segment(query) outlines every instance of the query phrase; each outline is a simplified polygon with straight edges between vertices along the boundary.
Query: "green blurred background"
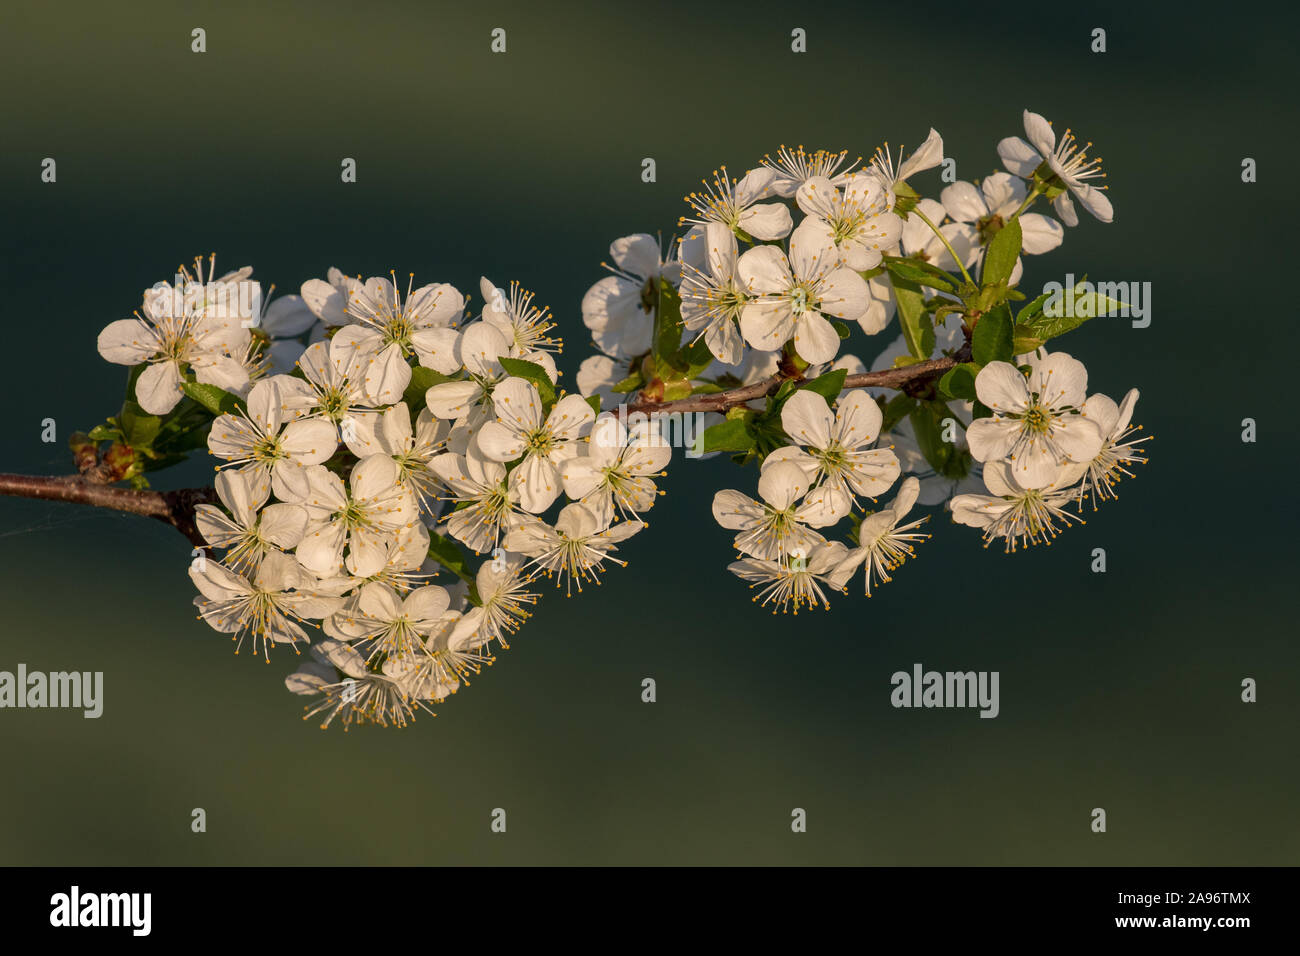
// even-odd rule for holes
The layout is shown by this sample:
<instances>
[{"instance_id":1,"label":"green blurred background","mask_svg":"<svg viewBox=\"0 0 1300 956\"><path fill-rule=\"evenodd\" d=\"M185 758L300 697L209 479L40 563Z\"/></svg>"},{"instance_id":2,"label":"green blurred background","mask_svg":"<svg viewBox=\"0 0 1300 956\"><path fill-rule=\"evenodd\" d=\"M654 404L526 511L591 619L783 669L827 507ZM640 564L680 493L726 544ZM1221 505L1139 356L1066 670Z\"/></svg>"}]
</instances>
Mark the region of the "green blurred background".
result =
<instances>
[{"instance_id":1,"label":"green blurred background","mask_svg":"<svg viewBox=\"0 0 1300 956\"><path fill-rule=\"evenodd\" d=\"M105 714L95 722L69 711L0 710L0 862L34 864L834 863L839 864L1291 864L1300 856L1294 585L1294 415L1283 363L1293 318L1280 301L1288 274L1273 260L1295 244L1292 22L1113 9L825 3L806 8L730 4L376 3L6 4L0 39L0 206L8 410L0 470L55 474L71 468L62 440L116 412L126 371L97 357L96 333L137 306L140 290L202 252L289 291L333 265L368 275L394 269L476 292L478 276L520 280L554 308L569 346L561 362L569 381L589 349L577 304L617 235L674 228L684 192L721 162L738 169L785 141L868 153L880 142L917 144L933 124L967 180L994 171L999 138L1019 134L1026 105L1097 143L1110 177L1115 224L1084 220L1059 251L1030 263L1026 286L1077 275L1154 283L1152 326L1097 320L1060 343L1089 365L1092 387L1117 397L1136 384L1153 460L1113 503L1050 547L1008 557L939 513L922 555L868 602L856 585L828 614L771 617L726 570L730 540L708 517L713 489L754 485L728 461L676 462L648 531L626 548L632 564L578 600L549 595L509 651L475 684L407 731L319 732L281 686L294 655L252 659L194 619L186 542L145 519L25 501L0 500L0 668L104 670ZM890 708L890 673L918 662L929 668L1001 671L1001 716ZM156 478L160 488L206 480L203 462ZM894 333L849 345L868 362ZM358 159L358 183L338 182L342 157ZM489 53L491 28L508 30L508 54ZM1090 833L1091 808L1107 808L1109 833ZM57 185L38 181L42 158L57 158ZM1109 573L1089 573L1092 548L1107 549ZM39 442L45 417L57 419L60 445ZM791 28L808 30L808 53L790 53ZM808 833L790 833L791 808L808 810ZM1258 159L1259 183L1241 184L1244 156ZM1245 676L1259 681L1259 703L1239 702ZM1088 51L1095 26L1108 29L1108 53ZM1239 441L1245 416L1259 421L1258 444ZM489 833L494 807L508 810L508 833ZM191 28L207 29L207 53L190 53ZM641 703L640 681L656 678L659 702ZM207 834L190 832L193 807L207 810ZM657 159L658 183L639 180L645 156ZM932 196L941 184L933 171L913 182Z\"/></svg>"}]
</instances>

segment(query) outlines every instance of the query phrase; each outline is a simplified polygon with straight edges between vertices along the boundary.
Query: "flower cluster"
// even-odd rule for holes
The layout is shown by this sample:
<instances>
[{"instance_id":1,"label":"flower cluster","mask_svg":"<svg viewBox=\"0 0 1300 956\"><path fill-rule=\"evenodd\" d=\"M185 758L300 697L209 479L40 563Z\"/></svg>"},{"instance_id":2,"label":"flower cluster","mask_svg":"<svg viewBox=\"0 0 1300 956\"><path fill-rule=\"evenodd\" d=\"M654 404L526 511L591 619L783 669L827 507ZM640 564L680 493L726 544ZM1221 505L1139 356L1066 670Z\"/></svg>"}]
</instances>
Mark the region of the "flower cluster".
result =
<instances>
[{"instance_id":1,"label":"flower cluster","mask_svg":"<svg viewBox=\"0 0 1300 956\"><path fill-rule=\"evenodd\" d=\"M307 712L329 723L401 726L458 690L493 660L493 646L506 647L539 598L532 582L546 575L569 590L595 580L623 542L639 531L671 452L651 430L599 415L599 402L558 392L552 315L515 284L508 293L483 279L481 314L467 322L467 298L447 283L400 289L394 277L350 278L335 270L264 307L250 268L216 278L210 265L147 291L139 314L105 328L99 347L105 359L133 366L129 399L140 413L109 424L149 468L172 458L178 432L190 432L217 458L216 503L197 505L194 523L206 544L190 568L202 620L269 661L274 646L311 647L307 660L286 682L292 692L314 697ZM428 579L448 570L458 579L446 588Z\"/></svg>"},{"instance_id":2,"label":"flower cluster","mask_svg":"<svg viewBox=\"0 0 1300 956\"><path fill-rule=\"evenodd\" d=\"M478 314L455 286L347 276L334 269L288 296L266 298L247 267L218 277L212 259L146 291L136 315L110 324L98 338L102 357L131 368L123 411L83 437L91 450L111 440L102 479L147 485L146 475L204 447L218 461L214 501L196 506L193 531L204 543L191 567L201 619L267 660L277 644L311 651L286 684L324 724L404 726L477 676L531 614L541 577L570 593L596 582L654 505L672 451L663 415L698 415L691 458L730 453L738 464L757 464L757 497L731 488L714 494L713 518L733 536L738 558L729 566L773 612L823 606L861 572L868 597L930 537L914 508L941 505L1009 550L1051 540L1145 461L1131 420L1138 391L1118 402L1088 391L1084 364L1048 343L1119 304L1079 285L1065 301L1023 292L1024 258L1058 248L1081 206L1102 223L1113 220L1098 161L1036 113L1024 111L1025 138L1005 137L996 148L1005 168L977 181L957 181L936 130L912 153L880 147L866 164L841 152L783 147L735 179L723 167L688 196L675 243L638 233L614 241L607 274L584 295L581 314L598 352L580 364L577 395L558 389L556 322L529 292L481 280ZM898 326L869 367L842 345L855 334L874 337ZM942 165L945 184L936 199L920 195L910 180ZM1057 218L1030 210L1043 198Z\"/></svg>"},{"instance_id":3,"label":"flower cluster","mask_svg":"<svg viewBox=\"0 0 1300 956\"><path fill-rule=\"evenodd\" d=\"M1065 353L1040 351L1020 359L1024 369L1005 362L991 362L978 374L975 384L979 399L994 415L972 422L967 430L970 452L981 464L986 493L959 494L950 501L955 522L983 529L986 545L1001 537L1007 550L1053 540L1062 528L1082 519L1065 509L1090 497L1094 511L1099 501L1116 497L1115 486L1124 476L1132 476L1129 465L1145 462L1131 418L1139 393L1132 388L1119 405L1103 394L1086 395L1087 373L1082 363Z\"/></svg>"},{"instance_id":4,"label":"flower cluster","mask_svg":"<svg viewBox=\"0 0 1300 956\"><path fill-rule=\"evenodd\" d=\"M779 611L826 604L827 589L843 590L854 571L865 566L866 594L915 552L925 517L907 520L913 505L948 505L954 519L1016 546L1048 541L1073 520L1065 505L1114 497L1114 484L1142 459L1130 422L1136 390L1119 405L1102 395L1087 396L1083 364L1044 345L1114 302L1093 300L1091 312L1053 314L1044 294L1020 308L1024 257L1053 251L1077 222L1076 202L1103 223L1113 219L1099 164L1068 130L1058 141L1048 120L1025 110L1025 139L1007 136L996 147L1004 169L972 182L947 175L937 198L925 198L910 185L913 176L950 163L935 129L912 153L880 147L866 164L843 151L783 147L735 179L723 167L684 199L690 210L677 222L685 231L667 256L652 235L632 235L613 242L611 274L594 285L583 300L583 318L600 353L584 361L577 380L583 393L655 408L707 408L701 452L733 452L738 462L759 464L758 499L733 489L716 493L712 512L741 554L729 569L757 589L756 600ZM897 316L898 334L868 369L855 355L840 352L854 322L867 337L888 330ZM1050 201L1055 217L1029 210L1040 197ZM844 541L824 537L842 522L848 529ZM903 477L888 505L875 502Z\"/></svg>"}]
</instances>

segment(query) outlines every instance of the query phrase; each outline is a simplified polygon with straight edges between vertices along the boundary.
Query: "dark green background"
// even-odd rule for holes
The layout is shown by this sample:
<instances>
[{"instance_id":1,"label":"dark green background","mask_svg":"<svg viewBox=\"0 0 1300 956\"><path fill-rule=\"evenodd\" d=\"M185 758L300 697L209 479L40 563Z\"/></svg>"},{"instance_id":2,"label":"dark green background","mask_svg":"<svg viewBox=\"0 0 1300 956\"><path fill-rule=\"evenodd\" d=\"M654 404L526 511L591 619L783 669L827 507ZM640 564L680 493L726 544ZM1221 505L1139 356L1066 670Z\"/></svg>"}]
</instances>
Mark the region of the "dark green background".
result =
<instances>
[{"instance_id":1,"label":"dark green background","mask_svg":"<svg viewBox=\"0 0 1300 956\"><path fill-rule=\"evenodd\" d=\"M1050 547L1008 557L940 514L920 557L868 602L855 586L829 613L772 618L726 570L730 541L708 516L714 488L754 486L727 461L676 462L649 530L626 548L631 565L579 600L552 596L486 676L408 731L318 732L282 687L292 653L261 664L194 620L184 541L146 520L11 499L0 502L0 668L104 670L106 707L98 722L67 711L0 711L0 860L7 863L456 863L1283 864L1297 861L1295 530L1291 277L1296 223L1293 22L1198 17L1191 8L1063 11L1041 6L641 4L223 4L7 4L0 36L0 230L5 298L3 471L67 472L65 449L39 442L41 419L55 417L61 440L115 412L126 371L97 357L96 333L137 306L140 291L200 252L290 290L333 265L366 275L393 269L475 291L479 275L522 281L553 306L567 340L567 381L589 350L577 307L615 236L674 228L685 190L721 162L738 169L785 141L868 152L882 140L915 144L935 125L964 179L987 175L1027 106L1097 142L1110 176L1116 223L1082 222L1058 252L1030 263L1027 286L1076 275L1154 283L1151 328L1099 319L1059 344L1088 363L1093 388L1117 397L1136 384L1153 460L1111 505ZM891 709L889 675L912 666L1001 671L1001 715ZM203 462L157 479L162 487L205 479ZM339 184L341 157L358 159L359 183ZM489 54L489 30L507 28L509 53ZM1108 28L1109 52L1089 53L1092 27ZM1259 704L1239 702L1244 676L1259 680ZM489 833L492 808L508 809L508 834ZM1110 832L1090 833L1090 810L1106 807ZM1258 159L1259 183L1241 184L1242 157ZM805 56L788 50L793 26L809 31ZM1109 573L1089 573L1092 548L1107 549ZM45 156L58 159L58 184L38 181ZM791 808L808 810L808 833L790 833ZM644 676L658 680L659 703L640 703ZM639 181L644 156L657 158L658 184ZM192 807L207 809L208 833L190 833ZM1245 416L1259 421L1258 444L1239 441ZM189 52L194 26L207 29L207 54ZM850 345L868 361L890 336ZM935 195L935 171L914 182Z\"/></svg>"}]
</instances>

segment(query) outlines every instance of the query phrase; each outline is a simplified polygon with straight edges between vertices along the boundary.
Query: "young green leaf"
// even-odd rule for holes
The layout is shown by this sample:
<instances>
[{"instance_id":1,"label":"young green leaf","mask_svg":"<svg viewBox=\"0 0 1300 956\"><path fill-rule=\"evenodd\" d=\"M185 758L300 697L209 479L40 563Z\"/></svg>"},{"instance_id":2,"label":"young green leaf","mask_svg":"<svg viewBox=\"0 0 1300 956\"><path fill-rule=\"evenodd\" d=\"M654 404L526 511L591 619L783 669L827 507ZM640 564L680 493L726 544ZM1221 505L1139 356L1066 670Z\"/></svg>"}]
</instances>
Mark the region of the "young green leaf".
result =
<instances>
[{"instance_id":1,"label":"young green leaf","mask_svg":"<svg viewBox=\"0 0 1300 956\"><path fill-rule=\"evenodd\" d=\"M1021 326L1037 316L1042 314L1044 305L1049 298L1051 297L1052 293L1044 293L1029 301L1016 315L1016 324Z\"/></svg>"},{"instance_id":2,"label":"young green leaf","mask_svg":"<svg viewBox=\"0 0 1300 956\"><path fill-rule=\"evenodd\" d=\"M554 387L546 371L542 366L526 360L501 356L498 360L506 372L510 375L525 379L533 384L537 389L543 405L548 408L554 403L556 396Z\"/></svg>"},{"instance_id":3,"label":"young green leaf","mask_svg":"<svg viewBox=\"0 0 1300 956\"><path fill-rule=\"evenodd\" d=\"M882 411L882 421L881 432L884 433L889 431L900 421L909 415L916 406L917 400L912 397L900 392L892 397L885 405Z\"/></svg>"},{"instance_id":4,"label":"young green leaf","mask_svg":"<svg viewBox=\"0 0 1300 956\"><path fill-rule=\"evenodd\" d=\"M705 429L701 437L701 454L718 451L745 452L752 450L756 444L748 423L743 419L730 419Z\"/></svg>"},{"instance_id":5,"label":"young green leaf","mask_svg":"<svg viewBox=\"0 0 1300 956\"><path fill-rule=\"evenodd\" d=\"M889 272L900 279L946 292L956 292L959 284L952 276L940 269L916 259L897 257L885 257L885 263Z\"/></svg>"},{"instance_id":6,"label":"young green leaf","mask_svg":"<svg viewBox=\"0 0 1300 956\"><path fill-rule=\"evenodd\" d=\"M916 283L899 277L891 273L890 280L894 289L900 325L908 348L912 355L919 359L927 359L933 350L935 342L935 338L932 321L924 306L924 297Z\"/></svg>"},{"instance_id":7,"label":"young green leaf","mask_svg":"<svg viewBox=\"0 0 1300 956\"><path fill-rule=\"evenodd\" d=\"M201 406L214 416L225 414L238 414L244 410L244 402L237 396L215 385L192 382L183 382L181 388L185 395Z\"/></svg>"},{"instance_id":8,"label":"young green leaf","mask_svg":"<svg viewBox=\"0 0 1300 956\"><path fill-rule=\"evenodd\" d=\"M148 449L161 428L163 420L159 417L145 412L135 399L136 382L147 366L140 364L132 368L129 374L126 395L117 419L117 423L122 433L125 443L134 449L143 451Z\"/></svg>"},{"instance_id":9,"label":"young green leaf","mask_svg":"<svg viewBox=\"0 0 1300 956\"><path fill-rule=\"evenodd\" d=\"M416 411L425 407L426 402L425 395L429 388L436 384L440 384L457 380L453 377L422 366L414 366L412 370L410 382L404 392L403 400L411 411Z\"/></svg>"},{"instance_id":10,"label":"young green leaf","mask_svg":"<svg viewBox=\"0 0 1300 956\"><path fill-rule=\"evenodd\" d=\"M620 381L611 387L611 391L616 393L625 394L633 392L640 388L645 384L645 380L639 370Z\"/></svg>"},{"instance_id":11,"label":"young green leaf","mask_svg":"<svg viewBox=\"0 0 1300 956\"><path fill-rule=\"evenodd\" d=\"M940 379L939 388L942 395L955 399L972 400L976 397L974 380L980 369L979 365L975 363L962 363L952 368Z\"/></svg>"},{"instance_id":12,"label":"young green leaf","mask_svg":"<svg viewBox=\"0 0 1300 956\"><path fill-rule=\"evenodd\" d=\"M1016 326L1013 332L1013 352L1016 356L1033 352L1045 344L1045 340L1030 334L1026 326Z\"/></svg>"},{"instance_id":13,"label":"young green leaf","mask_svg":"<svg viewBox=\"0 0 1300 956\"><path fill-rule=\"evenodd\" d=\"M972 357L974 362L982 366L994 361L1011 361L1014 355L1013 348L1013 325L1009 307L1004 304L986 313L980 317L972 335Z\"/></svg>"},{"instance_id":14,"label":"young green leaf","mask_svg":"<svg viewBox=\"0 0 1300 956\"><path fill-rule=\"evenodd\" d=\"M686 371L686 363L679 354L682 328L680 313L680 297L669 281L661 279L659 284L655 314L652 352L657 364L662 368L673 367L682 372Z\"/></svg>"},{"instance_id":15,"label":"young green leaf","mask_svg":"<svg viewBox=\"0 0 1300 956\"><path fill-rule=\"evenodd\" d=\"M986 288L1009 280L1021 250L1022 240L1022 230L1018 219L1012 219L997 232L989 243L985 256L981 282Z\"/></svg>"},{"instance_id":16,"label":"young green leaf","mask_svg":"<svg viewBox=\"0 0 1300 956\"><path fill-rule=\"evenodd\" d=\"M848 370L843 369L834 369L804 384L799 390L806 390L815 392L825 398L829 404L835 400L843 389Z\"/></svg>"},{"instance_id":17,"label":"young green leaf","mask_svg":"<svg viewBox=\"0 0 1300 956\"><path fill-rule=\"evenodd\" d=\"M956 444L943 441L943 418L956 418L943 402L922 402L908 416L919 447L926 460L936 472L942 474L947 466L950 459L956 452Z\"/></svg>"},{"instance_id":18,"label":"young green leaf","mask_svg":"<svg viewBox=\"0 0 1300 956\"><path fill-rule=\"evenodd\" d=\"M448 535L431 533L428 554L430 558L466 582L469 587L470 597L474 604L482 605L476 588L475 575L471 570L468 556L458 543Z\"/></svg>"}]
</instances>

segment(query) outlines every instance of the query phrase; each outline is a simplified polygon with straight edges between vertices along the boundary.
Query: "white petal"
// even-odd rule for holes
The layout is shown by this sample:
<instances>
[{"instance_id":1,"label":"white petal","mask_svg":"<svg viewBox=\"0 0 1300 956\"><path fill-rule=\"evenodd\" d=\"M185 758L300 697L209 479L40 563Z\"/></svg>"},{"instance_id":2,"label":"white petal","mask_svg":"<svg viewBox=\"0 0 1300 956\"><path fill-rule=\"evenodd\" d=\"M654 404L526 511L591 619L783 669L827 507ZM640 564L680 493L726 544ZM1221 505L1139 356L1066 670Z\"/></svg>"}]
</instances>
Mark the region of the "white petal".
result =
<instances>
[{"instance_id":1,"label":"white petal","mask_svg":"<svg viewBox=\"0 0 1300 956\"><path fill-rule=\"evenodd\" d=\"M1056 144L1056 138L1050 123L1042 116L1026 109L1023 114L1024 125L1027 139L1042 157L1047 157L1053 154Z\"/></svg>"},{"instance_id":2,"label":"white petal","mask_svg":"<svg viewBox=\"0 0 1300 956\"><path fill-rule=\"evenodd\" d=\"M961 222L972 223L989 214L989 209L980 190L971 183L960 181L943 188L941 195L941 200L946 213L953 219Z\"/></svg>"},{"instance_id":3,"label":"white petal","mask_svg":"<svg viewBox=\"0 0 1300 956\"><path fill-rule=\"evenodd\" d=\"M1020 138L1015 136L1005 138L998 143L997 150L1005 168L1012 173L1026 179L1032 176L1034 171L1043 162L1043 157L1038 154L1031 145Z\"/></svg>"},{"instance_id":4,"label":"white petal","mask_svg":"<svg viewBox=\"0 0 1300 956\"><path fill-rule=\"evenodd\" d=\"M782 408L781 416L783 431L797 444L822 449L829 447L834 416L822 395L807 389L800 389L789 396Z\"/></svg>"},{"instance_id":5,"label":"white petal","mask_svg":"<svg viewBox=\"0 0 1300 956\"><path fill-rule=\"evenodd\" d=\"M101 331L97 344L99 353L105 360L116 364L129 365L139 364L157 353L159 344L156 333L150 325L138 319L124 319L112 322Z\"/></svg>"},{"instance_id":6,"label":"white petal","mask_svg":"<svg viewBox=\"0 0 1300 956\"><path fill-rule=\"evenodd\" d=\"M1024 375L1014 366L1006 362L996 361L988 364L977 374L975 384L978 398L985 405L996 412L1007 413L1018 413L1028 408L1029 396L1029 387Z\"/></svg>"},{"instance_id":7,"label":"white petal","mask_svg":"<svg viewBox=\"0 0 1300 956\"><path fill-rule=\"evenodd\" d=\"M177 361L168 360L151 364L140 375L135 384L136 401L150 415L163 415L171 411L182 398L181 384L182 379Z\"/></svg>"},{"instance_id":8,"label":"white petal","mask_svg":"<svg viewBox=\"0 0 1300 956\"><path fill-rule=\"evenodd\" d=\"M796 319L794 333L795 348L800 357L811 364L816 364L831 361L838 352L840 341L839 334L826 318L817 312L809 311Z\"/></svg>"}]
</instances>

